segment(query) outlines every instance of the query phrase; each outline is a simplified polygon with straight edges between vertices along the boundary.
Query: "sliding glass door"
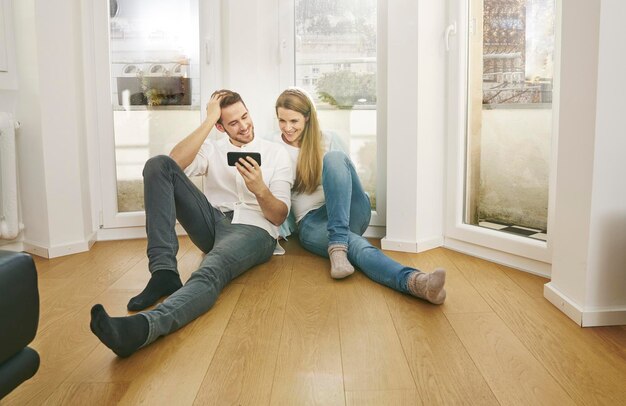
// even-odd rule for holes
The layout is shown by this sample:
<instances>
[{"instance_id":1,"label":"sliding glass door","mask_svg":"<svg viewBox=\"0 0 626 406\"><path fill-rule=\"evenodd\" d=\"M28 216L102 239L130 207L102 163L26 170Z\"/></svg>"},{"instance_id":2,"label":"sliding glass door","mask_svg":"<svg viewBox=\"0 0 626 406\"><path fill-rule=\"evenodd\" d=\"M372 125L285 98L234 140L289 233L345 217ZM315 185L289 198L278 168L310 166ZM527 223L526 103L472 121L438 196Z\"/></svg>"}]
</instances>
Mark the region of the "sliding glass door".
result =
<instances>
[{"instance_id":1,"label":"sliding glass door","mask_svg":"<svg viewBox=\"0 0 626 406\"><path fill-rule=\"evenodd\" d=\"M110 0L107 18L97 19L106 25L107 36L101 40L108 69L102 69L101 80L111 85L100 93L100 111L111 113L102 124L109 127L109 132L104 133L100 140L103 184L103 211L101 220L103 228L144 226L142 169L147 159L160 154L167 154L178 141L193 131L200 124L204 110L200 107L206 104L206 88L211 77L208 53L212 44L208 40L200 46L201 38L212 38L208 31L212 26L210 17L203 20L201 33L200 17L209 13L210 4L196 0ZM201 179L194 179L199 188Z\"/></svg>"},{"instance_id":2,"label":"sliding glass door","mask_svg":"<svg viewBox=\"0 0 626 406\"><path fill-rule=\"evenodd\" d=\"M541 261L547 260L548 218L551 145L553 128L552 101L553 97L556 0L470 0L466 1L453 1L453 19L458 27L458 40L450 52L451 114L450 167L450 209L448 213L448 234L454 238Z\"/></svg>"}]
</instances>

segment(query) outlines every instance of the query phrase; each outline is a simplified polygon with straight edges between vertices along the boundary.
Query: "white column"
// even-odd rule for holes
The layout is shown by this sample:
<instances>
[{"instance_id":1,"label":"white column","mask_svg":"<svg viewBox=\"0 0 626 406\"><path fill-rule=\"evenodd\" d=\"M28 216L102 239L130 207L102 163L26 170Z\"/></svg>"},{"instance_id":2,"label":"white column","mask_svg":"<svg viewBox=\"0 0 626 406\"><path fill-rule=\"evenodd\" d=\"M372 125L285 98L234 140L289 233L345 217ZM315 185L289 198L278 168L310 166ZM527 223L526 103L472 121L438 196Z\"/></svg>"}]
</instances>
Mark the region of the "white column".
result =
<instances>
[{"instance_id":1,"label":"white column","mask_svg":"<svg viewBox=\"0 0 626 406\"><path fill-rule=\"evenodd\" d=\"M20 186L22 198L25 249L39 255L53 257L87 250L93 237L89 196L88 170L85 141L85 110L82 50L81 5L79 0L68 0L56 2L26 0L15 3L18 50L19 94L16 116L22 123L19 138Z\"/></svg>"},{"instance_id":2,"label":"white column","mask_svg":"<svg viewBox=\"0 0 626 406\"><path fill-rule=\"evenodd\" d=\"M403 0L405 1L388 1L388 52L387 81L388 88L387 129L387 234L381 245L386 249L417 252L440 246L443 242L444 162L445 122L444 118L445 82L445 46L443 40L445 25L445 4L441 2Z\"/></svg>"},{"instance_id":3,"label":"white column","mask_svg":"<svg viewBox=\"0 0 626 406\"><path fill-rule=\"evenodd\" d=\"M626 168L626 162L623 157L626 145L621 117L625 107L623 96L626 86L621 78L626 68L626 64L617 50L626 32L623 22L626 11L626 4L619 0L571 1L562 1L562 19L560 85L555 215L550 237L553 244L552 279L543 292L547 298L577 323L583 326L626 324L626 184L623 179Z\"/></svg>"}]
</instances>

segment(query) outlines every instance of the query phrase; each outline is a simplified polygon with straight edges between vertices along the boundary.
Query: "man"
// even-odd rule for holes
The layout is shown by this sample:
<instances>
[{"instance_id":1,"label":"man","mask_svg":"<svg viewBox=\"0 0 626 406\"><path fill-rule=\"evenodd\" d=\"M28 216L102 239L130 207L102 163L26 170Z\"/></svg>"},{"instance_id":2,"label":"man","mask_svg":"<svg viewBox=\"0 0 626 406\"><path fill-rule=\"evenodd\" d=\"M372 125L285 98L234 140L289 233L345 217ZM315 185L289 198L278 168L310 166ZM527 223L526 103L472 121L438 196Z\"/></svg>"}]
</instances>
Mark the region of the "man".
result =
<instances>
[{"instance_id":1,"label":"man","mask_svg":"<svg viewBox=\"0 0 626 406\"><path fill-rule=\"evenodd\" d=\"M102 342L120 357L126 357L154 341L160 336L170 334L209 310L226 284L253 266L268 261L276 246L277 228L284 220L290 208L290 190L293 182L290 158L282 146L255 137L253 122L243 101L237 93L221 89L213 94L207 106L207 116L202 125L174 147L169 156L157 156L148 160L144 168L144 194L148 243L147 252L151 277L145 289L128 303L128 310L142 310L156 303L160 297L172 295L152 310L126 317L110 317L99 303L91 309L91 330ZM176 218L184 227L193 243L206 253L202 262L183 287L177 269L176 256L178 244L175 228ZM228 151L261 153L263 170L253 158L240 158L234 167L226 165ZM193 185L187 176L205 175L204 194ZM229 135L220 141L206 140L213 126Z\"/></svg>"}]
</instances>

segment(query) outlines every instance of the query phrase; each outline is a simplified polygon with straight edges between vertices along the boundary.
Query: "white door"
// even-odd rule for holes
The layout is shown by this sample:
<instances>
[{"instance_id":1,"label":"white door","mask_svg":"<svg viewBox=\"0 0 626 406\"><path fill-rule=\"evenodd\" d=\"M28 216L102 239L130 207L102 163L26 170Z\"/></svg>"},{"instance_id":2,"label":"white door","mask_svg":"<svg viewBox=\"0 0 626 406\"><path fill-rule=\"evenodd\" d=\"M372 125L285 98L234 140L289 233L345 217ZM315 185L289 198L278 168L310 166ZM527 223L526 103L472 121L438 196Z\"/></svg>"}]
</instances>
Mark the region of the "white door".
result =
<instances>
[{"instance_id":1,"label":"white door","mask_svg":"<svg viewBox=\"0 0 626 406\"><path fill-rule=\"evenodd\" d=\"M548 247L549 225L551 149L553 128L552 91L555 75L554 64L556 5L554 0L452 0L450 24L446 39L449 46L449 94L448 205L446 225L446 245L484 254L484 249L509 254L539 273L547 273L550 256Z\"/></svg>"},{"instance_id":2,"label":"white door","mask_svg":"<svg viewBox=\"0 0 626 406\"><path fill-rule=\"evenodd\" d=\"M100 154L102 189L102 205L101 228L144 226L142 169L147 159L160 154L167 154L176 143L195 129L204 117L209 90L219 86L219 66L213 62L219 53L219 2L204 0L110 0L108 6L98 5L95 14L96 27L95 31L98 86L98 102L100 137ZM199 187L202 179L194 179Z\"/></svg>"}]
</instances>

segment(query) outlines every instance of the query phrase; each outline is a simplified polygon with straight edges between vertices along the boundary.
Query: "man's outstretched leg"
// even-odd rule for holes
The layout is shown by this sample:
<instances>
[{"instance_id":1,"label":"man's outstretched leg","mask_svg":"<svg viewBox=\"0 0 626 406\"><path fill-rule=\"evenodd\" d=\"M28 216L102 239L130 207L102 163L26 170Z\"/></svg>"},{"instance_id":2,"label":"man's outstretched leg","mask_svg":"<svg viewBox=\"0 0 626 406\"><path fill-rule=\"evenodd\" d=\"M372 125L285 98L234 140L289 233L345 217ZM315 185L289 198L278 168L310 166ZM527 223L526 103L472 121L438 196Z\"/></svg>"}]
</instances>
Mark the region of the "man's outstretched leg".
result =
<instances>
[{"instance_id":1,"label":"man's outstretched leg","mask_svg":"<svg viewBox=\"0 0 626 406\"><path fill-rule=\"evenodd\" d=\"M135 315L124 317L110 317L101 305L95 305L91 312L91 330L105 345L121 357L128 357L140 348L153 342L158 338L172 333L208 311L214 304L223 288L233 279L254 266L266 262L271 258L276 242L265 230L254 226L238 224L232 226L230 217L225 217L216 226L220 236L214 247L204 258L198 270L194 272L182 288L178 290L153 309Z\"/></svg>"},{"instance_id":2,"label":"man's outstretched leg","mask_svg":"<svg viewBox=\"0 0 626 406\"><path fill-rule=\"evenodd\" d=\"M148 337L149 328L148 321L143 315L138 314L133 316L113 318L108 315L101 304L97 304L91 308L91 318L90 327L92 332L109 348L116 354L121 357L127 357L139 349L146 341Z\"/></svg>"}]
</instances>

